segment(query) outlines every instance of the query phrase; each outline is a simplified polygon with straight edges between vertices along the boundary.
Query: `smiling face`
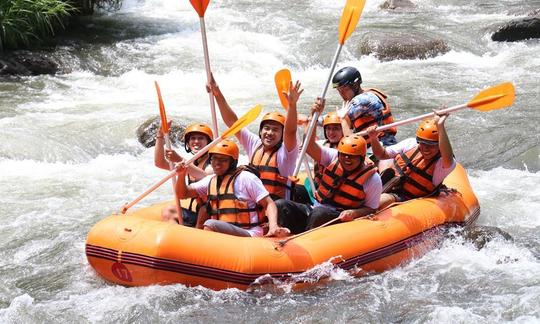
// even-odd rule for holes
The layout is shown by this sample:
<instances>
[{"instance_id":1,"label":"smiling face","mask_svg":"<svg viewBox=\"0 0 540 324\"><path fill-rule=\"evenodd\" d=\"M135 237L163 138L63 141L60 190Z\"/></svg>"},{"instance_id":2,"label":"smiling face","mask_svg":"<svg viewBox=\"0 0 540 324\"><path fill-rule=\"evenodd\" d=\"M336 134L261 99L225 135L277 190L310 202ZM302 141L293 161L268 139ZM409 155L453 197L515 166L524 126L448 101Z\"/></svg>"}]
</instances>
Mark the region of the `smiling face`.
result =
<instances>
[{"instance_id":1,"label":"smiling face","mask_svg":"<svg viewBox=\"0 0 540 324\"><path fill-rule=\"evenodd\" d=\"M260 131L260 136L262 143L265 148L272 148L279 144L282 139L283 135L283 127L280 123L273 121L265 121L262 125Z\"/></svg>"},{"instance_id":2,"label":"smiling face","mask_svg":"<svg viewBox=\"0 0 540 324\"><path fill-rule=\"evenodd\" d=\"M188 146L193 153L195 154L201 149L205 147L208 143L208 138L205 134L199 133L193 133L189 135Z\"/></svg>"},{"instance_id":3,"label":"smiling face","mask_svg":"<svg viewBox=\"0 0 540 324\"><path fill-rule=\"evenodd\" d=\"M343 137L343 133L341 125L335 124L330 124L324 127L324 129L326 137L329 141L330 143L334 144L338 143L341 138Z\"/></svg>"},{"instance_id":4,"label":"smiling face","mask_svg":"<svg viewBox=\"0 0 540 324\"><path fill-rule=\"evenodd\" d=\"M338 153L338 160L340 164L343 168L344 170L349 172L355 170L361 165L363 164L363 160L364 160L362 156L358 156L341 153Z\"/></svg>"},{"instance_id":5,"label":"smiling face","mask_svg":"<svg viewBox=\"0 0 540 324\"><path fill-rule=\"evenodd\" d=\"M355 92L351 87L350 85L344 85L336 88L336 89L344 101L349 101L353 98L355 97Z\"/></svg>"},{"instance_id":6,"label":"smiling face","mask_svg":"<svg viewBox=\"0 0 540 324\"><path fill-rule=\"evenodd\" d=\"M424 159L429 160L433 159L439 152L439 148L438 143L431 144L427 144L422 142L419 142L418 144L420 152Z\"/></svg>"},{"instance_id":7,"label":"smiling face","mask_svg":"<svg viewBox=\"0 0 540 324\"><path fill-rule=\"evenodd\" d=\"M215 174L219 176L224 175L229 170L232 160L233 159L229 156L222 154L213 153L211 156L211 165Z\"/></svg>"}]
</instances>

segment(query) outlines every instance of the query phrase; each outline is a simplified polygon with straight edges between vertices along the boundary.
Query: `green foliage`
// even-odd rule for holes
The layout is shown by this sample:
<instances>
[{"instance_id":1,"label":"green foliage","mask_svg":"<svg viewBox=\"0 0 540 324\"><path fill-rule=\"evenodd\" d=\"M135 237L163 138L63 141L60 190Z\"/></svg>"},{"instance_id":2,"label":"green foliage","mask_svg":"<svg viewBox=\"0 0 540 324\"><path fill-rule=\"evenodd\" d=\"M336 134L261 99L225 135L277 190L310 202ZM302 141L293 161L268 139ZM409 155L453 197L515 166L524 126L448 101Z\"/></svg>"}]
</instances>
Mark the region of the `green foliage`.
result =
<instances>
[{"instance_id":1,"label":"green foliage","mask_svg":"<svg viewBox=\"0 0 540 324\"><path fill-rule=\"evenodd\" d=\"M22 46L27 47L34 43L39 42L49 37L54 36L56 30L63 28L65 19L71 15L75 9L65 1L61 0L0 0L0 51L4 48L9 48L14 49Z\"/></svg>"}]
</instances>

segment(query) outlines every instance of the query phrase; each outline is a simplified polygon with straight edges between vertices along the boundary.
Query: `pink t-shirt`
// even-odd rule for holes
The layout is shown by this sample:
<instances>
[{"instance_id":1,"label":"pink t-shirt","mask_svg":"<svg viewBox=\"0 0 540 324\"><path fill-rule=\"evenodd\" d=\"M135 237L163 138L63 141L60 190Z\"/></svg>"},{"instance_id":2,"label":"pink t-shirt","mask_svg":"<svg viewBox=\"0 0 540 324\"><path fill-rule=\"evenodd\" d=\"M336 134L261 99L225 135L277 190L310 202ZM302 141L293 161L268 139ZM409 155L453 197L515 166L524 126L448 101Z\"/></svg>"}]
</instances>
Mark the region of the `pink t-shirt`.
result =
<instances>
[{"instance_id":1,"label":"pink t-shirt","mask_svg":"<svg viewBox=\"0 0 540 324\"><path fill-rule=\"evenodd\" d=\"M412 149L417 146L416 138L408 138L394 145L386 147L385 149L388 155L393 158L399 154L404 153ZM435 163L434 172L432 180L433 185L438 186L454 169L456 165L455 159L453 157L451 166L448 168L443 168L442 158L439 158L437 162Z\"/></svg>"},{"instance_id":2,"label":"pink t-shirt","mask_svg":"<svg viewBox=\"0 0 540 324\"><path fill-rule=\"evenodd\" d=\"M382 182L379 174L377 172L370 176L363 185L363 186L366 197L364 201L364 206L369 208L376 209L379 207L380 198L382 191ZM321 146L321 159L320 164L325 167L328 167L334 160L338 158L338 151L335 149ZM321 205L321 204L315 201L314 207ZM334 208L333 206L325 205L327 207Z\"/></svg>"},{"instance_id":3,"label":"pink t-shirt","mask_svg":"<svg viewBox=\"0 0 540 324\"><path fill-rule=\"evenodd\" d=\"M248 208L255 208L257 203L269 195L268 191L265 188L260 179L256 177L252 172L242 171L235 180L233 185L234 193L239 200L246 201L248 204ZM208 186L211 179L216 175L209 175L189 186L196 191L198 195L206 200L208 193ZM259 226L250 228L249 231L252 236L262 236L264 230ZM251 212L251 222L258 222L258 216L256 212Z\"/></svg>"},{"instance_id":4,"label":"pink t-shirt","mask_svg":"<svg viewBox=\"0 0 540 324\"><path fill-rule=\"evenodd\" d=\"M280 175L286 177L293 175L296 162L298 157L299 151L297 142L296 146L292 150L288 152L284 144L279 148L276 154L277 164L279 171ZM245 128L240 131L239 136L239 141L246 151L250 161L256 149L260 146L262 142L260 138L255 134ZM287 190L286 199L290 199L290 190ZM290 182L287 184L290 185Z\"/></svg>"}]
</instances>

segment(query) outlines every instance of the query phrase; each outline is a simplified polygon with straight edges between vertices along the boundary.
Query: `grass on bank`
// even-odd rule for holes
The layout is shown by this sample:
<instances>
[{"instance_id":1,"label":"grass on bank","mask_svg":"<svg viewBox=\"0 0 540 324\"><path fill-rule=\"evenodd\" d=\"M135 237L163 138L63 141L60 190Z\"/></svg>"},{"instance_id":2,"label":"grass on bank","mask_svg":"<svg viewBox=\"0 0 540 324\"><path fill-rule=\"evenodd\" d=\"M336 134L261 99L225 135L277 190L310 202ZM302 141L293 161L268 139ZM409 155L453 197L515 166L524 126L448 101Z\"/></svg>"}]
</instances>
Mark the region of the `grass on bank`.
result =
<instances>
[{"instance_id":1,"label":"grass on bank","mask_svg":"<svg viewBox=\"0 0 540 324\"><path fill-rule=\"evenodd\" d=\"M74 15L79 15L92 14L95 8L110 10L118 10L121 5L121 0L0 0L0 52L7 49L28 48L54 36L60 30L65 29L68 18Z\"/></svg>"}]
</instances>

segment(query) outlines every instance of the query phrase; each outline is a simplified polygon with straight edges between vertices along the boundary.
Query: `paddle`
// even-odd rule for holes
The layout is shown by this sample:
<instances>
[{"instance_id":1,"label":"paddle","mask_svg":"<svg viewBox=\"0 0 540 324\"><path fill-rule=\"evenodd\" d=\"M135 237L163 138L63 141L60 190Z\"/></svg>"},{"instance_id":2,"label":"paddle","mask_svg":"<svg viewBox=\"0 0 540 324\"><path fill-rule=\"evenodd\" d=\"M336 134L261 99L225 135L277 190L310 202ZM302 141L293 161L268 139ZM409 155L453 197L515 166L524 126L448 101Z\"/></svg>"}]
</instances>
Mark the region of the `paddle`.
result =
<instances>
[{"instance_id":1,"label":"paddle","mask_svg":"<svg viewBox=\"0 0 540 324\"><path fill-rule=\"evenodd\" d=\"M286 243L301 236L302 236L330 225L339 221L340 221L339 216L327 222L311 229L301 233L288 237L285 239L278 241L279 247L283 247ZM374 214L370 214L363 216L358 217L351 221L353 221L369 218L373 217L376 214L380 212L380 211Z\"/></svg>"},{"instance_id":2,"label":"paddle","mask_svg":"<svg viewBox=\"0 0 540 324\"><path fill-rule=\"evenodd\" d=\"M163 100L158 82L154 80L157 94L161 121L161 127L164 137L165 145L168 150L172 149L171 142L169 136L169 128L167 119ZM175 203L177 208L178 216L178 223L183 226L183 220L181 216L181 208L180 203L175 190L176 186L176 176L173 176L171 179L173 191L175 198ZM172 161L169 161L169 170L174 170L174 165Z\"/></svg>"},{"instance_id":3,"label":"paddle","mask_svg":"<svg viewBox=\"0 0 540 324\"><path fill-rule=\"evenodd\" d=\"M220 136L215 139L210 143L203 148L190 159L184 163L186 166L194 162L201 157L213 147L223 140L234 135L257 118L262 110L262 105L257 105L254 107L241 117L228 129ZM176 170L172 170L169 174L159 181L150 187L143 193L129 203L126 203L121 209L121 213L125 214L127 210L137 203L150 193L159 187L164 183L171 178L176 175Z\"/></svg>"},{"instance_id":4,"label":"paddle","mask_svg":"<svg viewBox=\"0 0 540 324\"><path fill-rule=\"evenodd\" d=\"M205 62L205 66L207 77L207 82L210 82L211 78L211 72L206 33L204 15L207 8L209 4L209 0L190 0L191 4L198 14L200 19L200 24L202 39L204 56ZM214 96L210 90L209 97L211 110L213 131L215 137L217 138L219 134L218 133L217 121L215 105Z\"/></svg>"},{"instance_id":5,"label":"paddle","mask_svg":"<svg viewBox=\"0 0 540 324\"><path fill-rule=\"evenodd\" d=\"M289 91L289 87L291 83L292 79L290 71L287 69L280 69L275 75L275 83L278 94L282 105L285 110L288 110L288 101L285 95ZM310 169L308 161L305 158L303 161L311 188L315 189L313 178Z\"/></svg>"},{"instance_id":6,"label":"paddle","mask_svg":"<svg viewBox=\"0 0 540 324\"><path fill-rule=\"evenodd\" d=\"M340 21L338 33L338 46L334 56L328 78L322 92L320 99L324 101L328 87L331 81L336 64L342 48L345 42L355 29L365 4L365 0L347 0ZM309 141L312 135L320 113L316 112L313 115L306 134L300 155L294 170L292 178L296 178L305 155Z\"/></svg>"},{"instance_id":7,"label":"paddle","mask_svg":"<svg viewBox=\"0 0 540 324\"><path fill-rule=\"evenodd\" d=\"M285 95L288 92L290 83L292 79L290 71L285 68L280 70L275 74L275 82L276 88L282 107L286 110L288 110L288 101Z\"/></svg>"},{"instance_id":8,"label":"paddle","mask_svg":"<svg viewBox=\"0 0 540 324\"><path fill-rule=\"evenodd\" d=\"M472 108L484 112L504 108L512 105L515 99L515 89L512 83L506 82L486 89L480 92L471 100L468 103L447 108L438 111L439 114L446 114L466 108ZM377 131L383 131L390 128L407 124L435 116L435 112L431 112L418 116L407 119L382 126L377 128ZM363 136L367 135L367 131L363 131L356 134Z\"/></svg>"}]
</instances>

